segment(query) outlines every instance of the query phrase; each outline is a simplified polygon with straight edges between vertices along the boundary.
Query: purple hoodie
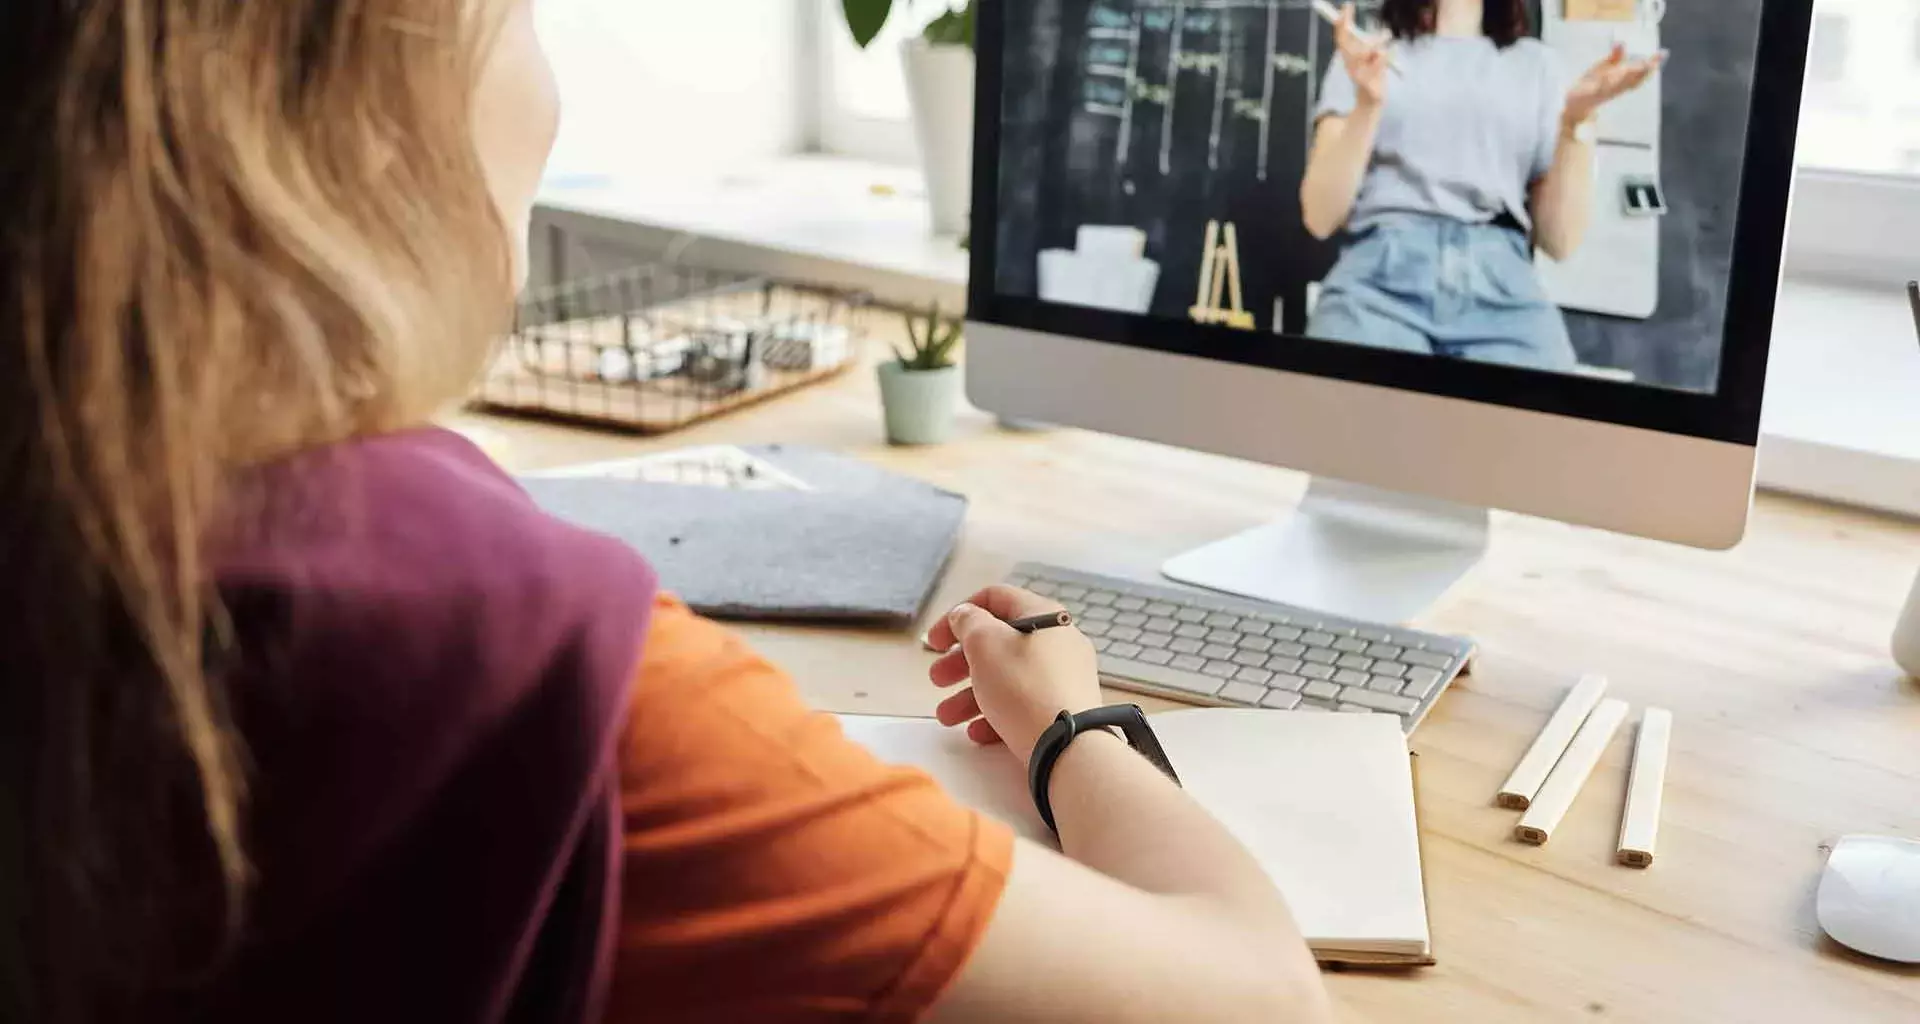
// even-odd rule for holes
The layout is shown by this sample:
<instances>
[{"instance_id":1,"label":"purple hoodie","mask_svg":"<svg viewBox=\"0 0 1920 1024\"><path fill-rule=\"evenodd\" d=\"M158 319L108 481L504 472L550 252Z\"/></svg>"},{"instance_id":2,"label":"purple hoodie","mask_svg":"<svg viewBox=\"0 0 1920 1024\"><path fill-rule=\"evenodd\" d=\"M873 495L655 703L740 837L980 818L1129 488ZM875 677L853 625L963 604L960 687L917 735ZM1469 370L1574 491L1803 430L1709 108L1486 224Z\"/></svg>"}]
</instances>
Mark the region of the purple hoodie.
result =
<instances>
[{"instance_id":1,"label":"purple hoodie","mask_svg":"<svg viewBox=\"0 0 1920 1024\"><path fill-rule=\"evenodd\" d=\"M246 535L229 538L217 560L217 580L238 634L238 658L222 667L253 772L248 844L257 872L244 945L193 1016L234 1023L597 1021L618 922L621 830L614 753L656 586L652 571L623 544L551 520L476 447L450 431L422 430L337 445L262 470L241 492Z\"/></svg>"}]
</instances>

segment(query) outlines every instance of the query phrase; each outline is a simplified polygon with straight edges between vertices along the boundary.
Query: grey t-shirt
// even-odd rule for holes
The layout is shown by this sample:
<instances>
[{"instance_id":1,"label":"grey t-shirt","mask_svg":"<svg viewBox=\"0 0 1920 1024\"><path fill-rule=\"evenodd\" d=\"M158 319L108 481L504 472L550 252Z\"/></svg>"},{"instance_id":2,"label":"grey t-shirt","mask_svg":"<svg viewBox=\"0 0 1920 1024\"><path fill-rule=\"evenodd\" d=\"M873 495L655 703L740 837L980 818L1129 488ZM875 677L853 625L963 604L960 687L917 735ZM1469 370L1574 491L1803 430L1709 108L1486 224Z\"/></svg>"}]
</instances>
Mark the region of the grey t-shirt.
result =
<instances>
[{"instance_id":1,"label":"grey t-shirt","mask_svg":"<svg viewBox=\"0 0 1920 1024\"><path fill-rule=\"evenodd\" d=\"M1487 223L1506 210L1530 230L1528 189L1551 168L1559 132L1558 124L1570 82L1555 51L1530 37L1502 48L1484 37L1427 36L1394 43L1391 52L1400 70L1388 72L1386 100L1373 154L1348 223L1356 231L1383 214L1409 212L1441 215L1472 223ZM1337 56L1326 74L1314 117L1351 114L1356 102L1355 85Z\"/></svg>"}]
</instances>

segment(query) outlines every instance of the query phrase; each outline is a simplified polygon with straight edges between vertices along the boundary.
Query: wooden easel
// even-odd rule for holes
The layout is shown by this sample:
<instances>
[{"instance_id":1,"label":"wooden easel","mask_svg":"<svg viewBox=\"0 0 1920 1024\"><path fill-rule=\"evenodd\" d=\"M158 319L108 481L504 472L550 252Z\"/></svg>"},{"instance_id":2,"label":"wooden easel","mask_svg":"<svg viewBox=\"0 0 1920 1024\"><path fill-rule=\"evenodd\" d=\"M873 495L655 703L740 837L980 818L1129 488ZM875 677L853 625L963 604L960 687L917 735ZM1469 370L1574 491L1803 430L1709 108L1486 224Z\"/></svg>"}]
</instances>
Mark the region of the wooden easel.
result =
<instances>
[{"instance_id":1,"label":"wooden easel","mask_svg":"<svg viewBox=\"0 0 1920 1024\"><path fill-rule=\"evenodd\" d=\"M1199 324L1222 325L1235 329L1252 331L1256 327L1253 315L1243 308L1242 283L1235 224L1225 223L1223 232L1220 222L1210 220L1207 226L1198 290L1197 303L1190 311L1191 318ZM1230 297L1231 306L1222 307L1222 297Z\"/></svg>"}]
</instances>

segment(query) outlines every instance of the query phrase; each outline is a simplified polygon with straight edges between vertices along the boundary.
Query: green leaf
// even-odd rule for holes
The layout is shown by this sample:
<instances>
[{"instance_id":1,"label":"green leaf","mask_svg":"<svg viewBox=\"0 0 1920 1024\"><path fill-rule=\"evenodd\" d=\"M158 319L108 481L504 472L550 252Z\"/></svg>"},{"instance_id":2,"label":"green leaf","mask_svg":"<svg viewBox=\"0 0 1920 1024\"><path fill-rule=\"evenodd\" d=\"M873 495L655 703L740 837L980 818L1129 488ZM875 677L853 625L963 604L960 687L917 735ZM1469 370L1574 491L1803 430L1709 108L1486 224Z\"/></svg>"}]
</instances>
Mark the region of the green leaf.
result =
<instances>
[{"instance_id":1,"label":"green leaf","mask_svg":"<svg viewBox=\"0 0 1920 1024\"><path fill-rule=\"evenodd\" d=\"M923 34L924 40L933 45L945 45L964 46L972 50L975 43L975 0L969 0L959 8L951 8L928 25Z\"/></svg>"},{"instance_id":2,"label":"green leaf","mask_svg":"<svg viewBox=\"0 0 1920 1024\"><path fill-rule=\"evenodd\" d=\"M881 32L890 16L893 0L842 0L843 9L848 26L857 45L863 49L867 48Z\"/></svg>"}]
</instances>

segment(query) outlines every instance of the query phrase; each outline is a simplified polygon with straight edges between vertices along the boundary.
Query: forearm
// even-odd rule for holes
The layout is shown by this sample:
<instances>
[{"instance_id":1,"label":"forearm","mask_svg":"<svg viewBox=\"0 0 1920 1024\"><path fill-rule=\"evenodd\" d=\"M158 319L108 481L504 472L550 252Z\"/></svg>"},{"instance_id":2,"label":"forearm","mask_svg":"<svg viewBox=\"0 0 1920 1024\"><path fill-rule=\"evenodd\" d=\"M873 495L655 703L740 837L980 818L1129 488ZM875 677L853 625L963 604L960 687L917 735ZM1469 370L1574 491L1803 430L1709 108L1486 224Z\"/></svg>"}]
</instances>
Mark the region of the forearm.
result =
<instances>
[{"instance_id":1,"label":"forearm","mask_svg":"<svg viewBox=\"0 0 1920 1024\"><path fill-rule=\"evenodd\" d=\"M1535 188L1534 215L1540 247L1553 259L1565 259L1579 248L1591 223L1595 174L1595 159L1592 144L1579 140L1569 127L1561 132L1551 169Z\"/></svg>"},{"instance_id":2,"label":"forearm","mask_svg":"<svg viewBox=\"0 0 1920 1024\"><path fill-rule=\"evenodd\" d=\"M1322 120L1302 183L1301 198L1304 225L1314 237L1324 239L1333 236L1348 220L1373 154L1380 122L1380 107L1361 105L1345 117Z\"/></svg>"},{"instance_id":3,"label":"forearm","mask_svg":"<svg viewBox=\"0 0 1920 1024\"><path fill-rule=\"evenodd\" d=\"M1048 790L1064 851L1075 860L1148 893L1192 898L1270 934L1288 948L1304 948L1290 912L1262 868L1227 830L1188 795L1111 733L1099 732L1078 737L1057 760Z\"/></svg>"}]
</instances>

